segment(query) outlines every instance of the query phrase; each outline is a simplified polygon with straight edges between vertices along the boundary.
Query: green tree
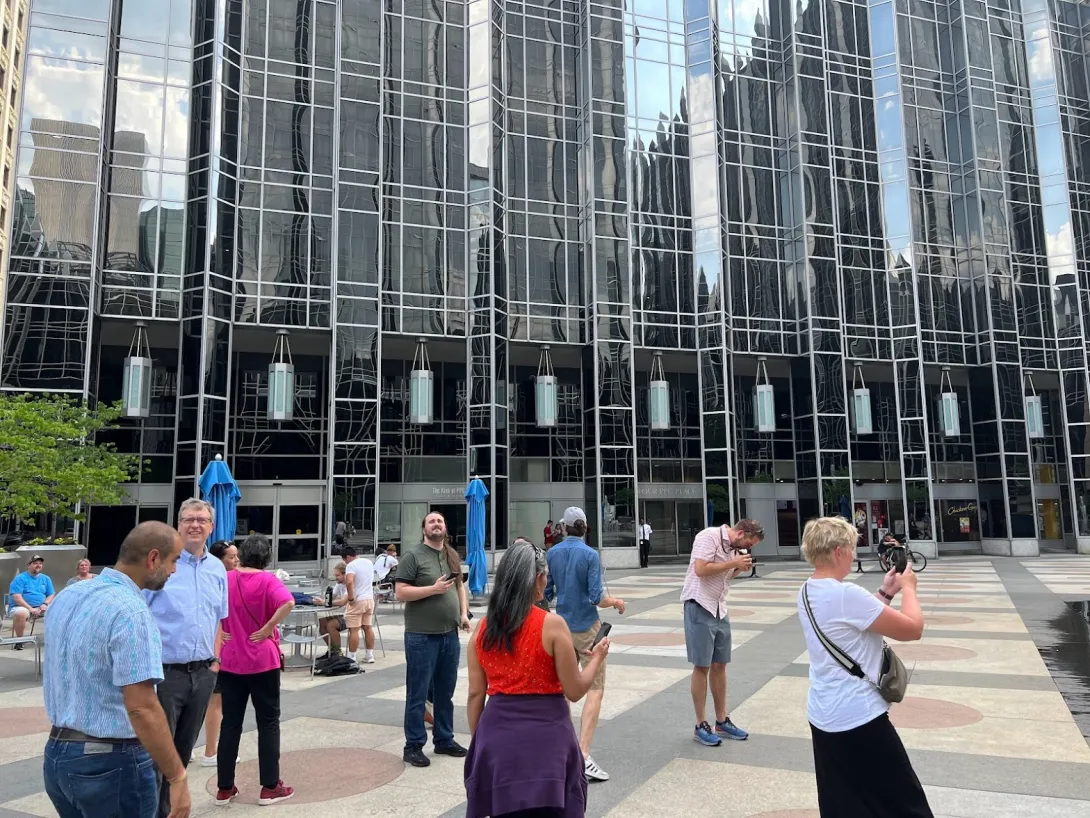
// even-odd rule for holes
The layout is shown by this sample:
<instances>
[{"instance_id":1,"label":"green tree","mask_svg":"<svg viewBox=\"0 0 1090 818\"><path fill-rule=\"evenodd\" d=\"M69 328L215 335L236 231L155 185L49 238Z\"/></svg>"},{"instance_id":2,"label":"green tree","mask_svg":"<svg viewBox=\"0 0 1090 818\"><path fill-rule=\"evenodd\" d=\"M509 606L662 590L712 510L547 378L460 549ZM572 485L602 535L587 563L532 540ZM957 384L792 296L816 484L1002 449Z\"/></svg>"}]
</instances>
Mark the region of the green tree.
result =
<instances>
[{"instance_id":1,"label":"green tree","mask_svg":"<svg viewBox=\"0 0 1090 818\"><path fill-rule=\"evenodd\" d=\"M76 514L80 505L117 505L123 500L123 484L139 474L139 456L118 453L114 444L94 443L95 433L112 427L121 414L120 405L90 407L81 401L67 396L46 394L38 395L0 393L0 517L11 517L30 524L38 515L46 513L83 520L83 514Z\"/></svg>"}]
</instances>

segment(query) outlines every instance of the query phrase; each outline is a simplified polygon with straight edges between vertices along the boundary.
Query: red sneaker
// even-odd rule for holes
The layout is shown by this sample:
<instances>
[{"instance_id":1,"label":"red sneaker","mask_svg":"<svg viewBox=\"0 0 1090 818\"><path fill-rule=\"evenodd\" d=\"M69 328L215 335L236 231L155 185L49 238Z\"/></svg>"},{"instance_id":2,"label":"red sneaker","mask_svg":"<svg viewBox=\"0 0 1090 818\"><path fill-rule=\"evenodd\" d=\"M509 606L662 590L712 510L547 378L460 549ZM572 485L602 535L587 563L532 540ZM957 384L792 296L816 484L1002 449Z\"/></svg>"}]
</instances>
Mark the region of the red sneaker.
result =
<instances>
[{"instance_id":1,"label":"red sneaker","mask_svg":"<svg viewBox=\"0 0 1090 818\"><path fill-rule=\"evenodd\" d=\"M236 798L239 793L237 786L233 786L230 790L224 789L218 789L215 799L215 804L218 806L225 806L231 803Z\"/></svg>"},{"instance_id":2,"label":"red sneaker","mask_svg":"<svg viewBox=\"0 0 1090 818\"><path fill-rule=\"evenodd\" d=\"M295 794L293 788L285 786L280 780L275 788L262 787L257 804L263 806L271 805L290 798Z\"/></svg>"}]
</instances>

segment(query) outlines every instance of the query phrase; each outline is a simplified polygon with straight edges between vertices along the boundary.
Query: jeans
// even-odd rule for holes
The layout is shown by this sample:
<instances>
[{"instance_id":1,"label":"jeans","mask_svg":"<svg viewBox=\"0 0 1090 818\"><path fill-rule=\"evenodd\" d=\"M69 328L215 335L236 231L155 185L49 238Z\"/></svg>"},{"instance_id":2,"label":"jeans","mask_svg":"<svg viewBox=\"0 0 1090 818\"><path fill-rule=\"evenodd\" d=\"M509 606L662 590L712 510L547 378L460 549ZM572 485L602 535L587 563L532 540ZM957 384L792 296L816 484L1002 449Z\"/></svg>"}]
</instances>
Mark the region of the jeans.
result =
<instances>
[{"instance_id":1,"label":"jeans","mask_svg":"<svg viewBox=\"0 0 1090 818\"><path fill-rule=\"evenodd\" d=\"M216 682L216 673L209 668L199 668L189 672L176 668L164 668L165 679L157 687L157 695L165 714L174 740L174 744L183 764L188 766L199 734L203 726L206 710ZM170 810L169 785L163 780L160 785L160 797L159 816L167 818Z\"/></svg>"},{"instance_id":2,"label":"jeans","mask_svg":"<svg viewBox=\"0 0 1090 818\"><path fill-rule=\"evenodd\" d=\"M45 789L60 818L155 818L158 805L158 790L155 766L148 752L139 743L126 746L50 740L46 745L43 766Z\"/></svg>"},{"instance_id":3,"label":"jeans","mask_svg":"<svg viewBox=\"0 0 1090 818\"><path fill-rule=\"evenodd\" d=\"M426 634L406 632L404 636L406 655L406 700L404 722L405 748L421 748L428 742L424 718L425 701L430 693L433 706L433 741L436 747L448 746L454 742L453 720L454 716L453 696L456 684L460 657L460 644L456 628L444 634Z\"/></svg>"},{"instance_id":4,"label":"jeans","mask_svg":"<svg viewBox=\"0 0 1090 818\"><path fill-rule=\"evenodd\" d=\"M223 715L217 755L218 789L229 790L235 785L235 770L246 707L248 698L253 701L258 737L259 772L260 783L263 787L275 788L279 782L280 738L280 694L281 670L273 670L252 674L236 674L220 671L219 678Z\"/></svg>"}]
</instances>

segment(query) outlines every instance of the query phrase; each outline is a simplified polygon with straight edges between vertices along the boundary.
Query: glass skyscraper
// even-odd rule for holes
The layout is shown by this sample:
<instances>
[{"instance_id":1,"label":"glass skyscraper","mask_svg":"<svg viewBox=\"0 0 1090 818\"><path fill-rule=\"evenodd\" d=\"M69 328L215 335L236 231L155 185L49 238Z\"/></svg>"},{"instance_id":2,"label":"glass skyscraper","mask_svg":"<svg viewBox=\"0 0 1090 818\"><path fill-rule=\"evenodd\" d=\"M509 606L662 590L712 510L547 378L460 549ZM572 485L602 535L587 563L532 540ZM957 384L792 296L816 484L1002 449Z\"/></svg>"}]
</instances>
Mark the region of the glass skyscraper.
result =
<instances>
[{"instance_id":1,"label":"glass skyscraper","mask_svg":"<svg viewBox=\"0 0 1090 818\"><path fill-rule=\"evenodd\" d=\"M868 547L888 530L925 551L1028 555L1045 546L1090 551L1090 76L1090 6L1054 0L184 0L32 0L25 60L0 388L118 399L137 320L145 323L154 363L149 417L127 421L109 439L148 460L124 510L91 508L84 536L100 563L136 520L169 519L207 462L222 453L243 488L238 530L272 533L280 563L317 562L338 519L353 524L357 543L412 542L428 509L442 509L462 545L468 476L487 483L489 548L523 534L536 541L569 504L585 507L607 566L636 565L635 525L650 523L653 555L684 554L705 523L755 516L769 533L758 554L797 554L801 525L820 513L851 517ZM269 419L269 365L284 338L294 366L291 420ZM539 374L555 374L555 392L536 389Z\"/></svg>"}]
</instances>

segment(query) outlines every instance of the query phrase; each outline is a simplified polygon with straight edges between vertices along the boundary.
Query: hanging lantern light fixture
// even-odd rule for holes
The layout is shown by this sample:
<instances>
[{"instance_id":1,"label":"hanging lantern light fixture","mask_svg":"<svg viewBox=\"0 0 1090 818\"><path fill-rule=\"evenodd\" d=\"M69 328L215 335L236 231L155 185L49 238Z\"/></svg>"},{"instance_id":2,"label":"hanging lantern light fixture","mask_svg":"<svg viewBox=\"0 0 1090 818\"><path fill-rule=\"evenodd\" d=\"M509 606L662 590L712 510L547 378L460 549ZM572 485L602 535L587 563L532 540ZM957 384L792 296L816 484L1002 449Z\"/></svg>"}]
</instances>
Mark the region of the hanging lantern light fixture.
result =
<instances>
[{"instance_id":1,"label":"hanging lantern light fixture","mask_svg":"<svg viewBox=\"0 0 1090 818\"><path fill-rule=\"evenodd\" d=\"M1027 387L1028 393L1026 397L1026 421L1028 437L1032 439L1040 439L1045 437L1043 418L1043 402L1041 396L1036 394L1031 375L1027 374Z\"/></svg>"},{"instance_id":2,"label":"hanging lantern light fixture","mask_svg":"<svg viewBox=\"0 0 1090 818\"><path fill-rule=\"evenodd\" d=\"M655 352L653 359L650 375L648 398L648 409L651 431L665 431L670 429L670 397L669 384L665 376L661 352Z\"/></svg>"},{"instance_id":3,"label":"hanging lantern light fixture","mask_svg":"<svg viewBox=\"0 0 1090 818\"><path fill-rule=\"evenodd\" d=\"M536 427L541 428L555 428L558 423L558 384L551 361L550 347L546 345L541 348L537 375L535 379L535 405Z\"/></svg>"},{"instance_id":4,"label":"hanging lantern light fixture","mask_svg":"<svg viewBox=\"0 0 1090 818\"><path fill-rule=\"evenodd\" d=\"M145 322L137 321L135 325L135 331L128 354L124 361L122 394L123 416L129 418L147 418L150 414L150 392L153 373L153 365Z\"/></svg>"},{"instance_id":5,"label":"hanging lantern light fixture","mask_svg":"<svg viewBox=\"0 0 1090 818\"><path fill-rule=\"evenodd\" d=\"M960 424L960 409L957 392L952 387L949 367L943 367L940 379L940 388L941 392L940 401L943 433L945 437L957 437L961 435Z\"/></svg>"},{"instance_id":6,"label":"hanging lantern light fixture","mask_svg":"<svg viewBox=\"0 0 1090 818\"><path fill-rule=\"evenodd\" d=\"M430 361L427 351L427 343L425 338L419 337L410 374L410 396L409 423L416 425L427 425L433 422L434 376L430 366Z\"/></svg>"},{"instance_id":7,"label":"hanging lantern light fixture","mask_svg":"<svg viewBox=\"0 0 1090 818\"><path fill-rule=\"evenodd\" d=\"M279 328L272 360L268 370L267 418L271 421L284 422L293 420L294 398L294 371L288 339L289 330Z\"/></svg>"},{"instance_id":8,"label":"hanging lantern light fixture","mask_svg":"<svg viewBox=\"0 0 1090 818\"><path fill-rule=\"evenodd\" d=\"M853 372L852 405L852 417L855 434L860 435L869 435L874 433L870 390L866 386L863 376L861 364L856 361Z\"/></svg>"},{"instance_id":9,"label":"hanging lantern light fixture","mask_svg":"<svg viewBox=\"0 0 1090 818\"><path fill-rule=\"evenodd\" d=\"M754 398L754 405L755 427L757 432L766 433L774 432L776 428L774 389L770 382L766 365L766 358L759 356L757 367L757 379Z\"/></svg>"}]
</instances>

